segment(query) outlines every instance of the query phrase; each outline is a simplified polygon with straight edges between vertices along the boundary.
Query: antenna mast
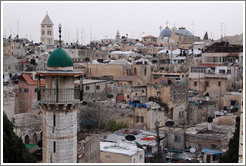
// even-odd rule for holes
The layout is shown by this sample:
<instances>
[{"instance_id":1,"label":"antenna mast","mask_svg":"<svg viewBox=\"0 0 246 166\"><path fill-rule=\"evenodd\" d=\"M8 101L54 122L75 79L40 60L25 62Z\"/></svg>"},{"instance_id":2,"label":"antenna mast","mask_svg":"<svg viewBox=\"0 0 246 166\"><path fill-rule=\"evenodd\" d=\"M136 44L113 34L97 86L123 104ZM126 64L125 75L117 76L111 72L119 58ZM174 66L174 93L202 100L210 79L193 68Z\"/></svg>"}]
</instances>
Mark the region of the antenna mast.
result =
<instances>
[{"instance_id":1,"label":"antenna mast","mask_svg":"<svg viewBox=\"0 0 246 166\"><path fill-rule=\"evenodd\" d=\"M17 34L19 38L19 20L17 20Z\"/></svg>"},{"instance_id":2,"label":"antenna mast","mask_svg":"<svg viewBox=\"0 0 246 166\"><path fill-rule=\"evenodd\" d=\"M92 41L92 27L90 25L90 41Z\"/></svg>"},{"instance_id":3,"label":"antenna mast","mask_svg":"<svg viewBox=\"0 0 246 166\"><path fill-rule=\"evenodd\" d=\"M221 43L223 40L223 23L221 23Z\"/></svg>"}]
</instances>

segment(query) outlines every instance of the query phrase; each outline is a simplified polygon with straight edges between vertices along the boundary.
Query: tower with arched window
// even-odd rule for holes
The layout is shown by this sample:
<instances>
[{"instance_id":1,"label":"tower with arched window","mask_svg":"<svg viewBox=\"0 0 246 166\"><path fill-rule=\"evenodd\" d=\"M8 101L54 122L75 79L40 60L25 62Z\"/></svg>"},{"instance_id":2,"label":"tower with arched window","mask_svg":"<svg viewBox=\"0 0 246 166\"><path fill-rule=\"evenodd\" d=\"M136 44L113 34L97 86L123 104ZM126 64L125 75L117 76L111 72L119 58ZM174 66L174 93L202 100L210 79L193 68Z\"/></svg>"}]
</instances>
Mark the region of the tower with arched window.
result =
<instances>
[{"instance_id":1,"label":"tower with arched window","mask_svg":"<svg viewBox=\"0 0 246 166\"><path fill-rule=\"evenodd\" d=\"M52 45L53 47L54 43L54 39L53 35L54 37L53 30L53 23L50 18L48 14L47 12L41 24L41 35L40 42L46 46L47 49L47 46Z\"/></svg>"}]
</instances>

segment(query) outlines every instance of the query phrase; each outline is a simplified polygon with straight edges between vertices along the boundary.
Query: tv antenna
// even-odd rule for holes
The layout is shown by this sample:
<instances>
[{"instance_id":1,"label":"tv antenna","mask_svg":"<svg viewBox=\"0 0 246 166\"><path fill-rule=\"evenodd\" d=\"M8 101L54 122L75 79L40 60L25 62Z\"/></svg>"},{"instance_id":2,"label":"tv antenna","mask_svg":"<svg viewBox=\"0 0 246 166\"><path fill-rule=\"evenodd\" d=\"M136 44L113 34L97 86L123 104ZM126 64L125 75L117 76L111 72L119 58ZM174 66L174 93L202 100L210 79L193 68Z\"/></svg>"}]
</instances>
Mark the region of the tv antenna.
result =
<instances>
[{"instance_id":1,"label":"tv antenna","mask_svg":"<svg viewBox=\"0 0 246 166\"><path fill-rule=\"evenodd\" d=\"M17 20L17 34L19 37L19 20Z\"/></svg>"},{"instance_id":2,"label":"tv antenna","mask_svg":"<svg viewBox=\"0 0 246 166\"><path fill-rule=\"evenodd\" d=\"M221 43L223 40L223 23L221 23Z\"/></svg>"}]
</instances>

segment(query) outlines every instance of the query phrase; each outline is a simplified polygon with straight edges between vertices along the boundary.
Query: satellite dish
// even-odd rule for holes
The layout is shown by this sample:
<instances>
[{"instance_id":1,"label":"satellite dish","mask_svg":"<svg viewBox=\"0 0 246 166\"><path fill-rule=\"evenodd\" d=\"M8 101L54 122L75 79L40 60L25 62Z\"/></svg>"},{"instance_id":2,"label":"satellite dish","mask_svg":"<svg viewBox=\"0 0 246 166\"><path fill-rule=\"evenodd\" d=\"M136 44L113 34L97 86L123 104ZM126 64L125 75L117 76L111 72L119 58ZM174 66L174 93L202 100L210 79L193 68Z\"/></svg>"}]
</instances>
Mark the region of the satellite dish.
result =
<instances>
[{"instance_id":1,"label":"satellite dish","mask_svg":"<svg viewBox=\"0 0 246 166\"><path fill-rule=\"evenodd\" d=\"M128 135L124 137L126 138L125 139L129 141L133 141L137 138L133 135Z\"/></svg>"},{"instance_id":2,"label":"satellite dish","mask_svg":"<svg viewBox=\"0 0 246 166\"><path fill-rule=\"evenodd\" d=\"M108 98L112 98L115 97L111 94L108 94L107 96Z\"/></svg>"},{"instance_id":3,"label":"satellite dish","mask_svg":"<svg viewBox=\"0 0 246 166\"><path fill-rule=\"evenodd\" d=\"M84 101L83 100L82 105L87 105L87 103L88 102Z\"/></svg>"},{"instance_id":4,"label":"satellite dish","mask_svg":"<svg viewBox=\"0 0 246 166\"><path fill-rule=\"evenodd\" d=\"M170 127L174 125L174 121L172 119L168 119L165 123L165 126Z\"/></svg>"},{"instance_id":5,"label":"satellite dish","mask_svg":"<svg viewBox=\"0 0 246 166\"><path fill-rule=\"evenodd\" d=\"M193 153L197 152L196 151L196 149L192 147L191 149L190 147L190 152Z\"/></svg>"}]
</instances>

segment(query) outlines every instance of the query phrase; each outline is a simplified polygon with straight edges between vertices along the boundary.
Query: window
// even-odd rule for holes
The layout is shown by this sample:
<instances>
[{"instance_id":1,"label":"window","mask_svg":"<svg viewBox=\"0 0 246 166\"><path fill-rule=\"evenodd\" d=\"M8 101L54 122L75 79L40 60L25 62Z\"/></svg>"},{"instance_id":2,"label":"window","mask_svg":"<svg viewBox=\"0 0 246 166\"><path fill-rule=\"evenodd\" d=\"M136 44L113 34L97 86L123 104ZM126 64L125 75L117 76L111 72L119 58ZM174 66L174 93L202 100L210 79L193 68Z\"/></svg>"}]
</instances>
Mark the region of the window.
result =
<instances>
[{"instance_id":1,"label":"window","mask_svg":"<svg viewBox=\"0 0 246 166\"><path fill-rule=\"evenodd\" d=\"M136 122L139 122L139 116L136 117Z\"/></svg>"},{"instance_id":2,"label":"window","mask_svg":"<svg viewBox=\"0 0 246 166\"><path fill-rule=\"evenodd\" d=\"M35 88L34 92L36 93L37 92L37 88Z\"/></svg>"},{"instance_id":3,"label":"window","mask_svg":"<svg viewBox=\"0 0 246 166\"><path fill-rule=\"evenodd\" d=\"M134 69L134 75L138 74L137 73L137 69L135 67Z\"/></svg>"},{"instance_id":4,"label":"window","mask_svg":"<svg viewBox=\"0 0 246 166\"><path fill-rule=\"evenodd\" d=\"M225 70L219 70L219 74L225 74Z\"/></svg>"},{"instance_id":5,"label":"window","mask_svg":"<svg viewBox=\"0 0 246 166\"><path fill-rule=\"evenodd\" d=\"M145 66L144 71L144 75L147 75L147 68Z\"/></svg>"},{"instance_id":6,"label":"window","mask_svg":"<svg viewBox=\"0 0 246 166\"><path fill-rule=\"evenodd\" d=\"M221 84L221 81L218 81L218 85L220 88Z\"/></svg>"},{"instance_id":7,"label":"window","mask_svg":"<svg viewBox=\"0 0 246 166\"><path fill-rule=\"evenodd\" d=\"M53 127L57 126L56 125L56 115L54 113L53 118Z\"/></svg>"},{"instance_id":8,"label":"window","mask_svg":"<svg viewBox=\"0 0 246 166\"><path fill-rule=\"evenodd\" d=\"M100 86L96 86L96 89L99 90L100 88Z\"/></svg>"},{"instance_id":9,"label":"window","mask_svg":"<svg viewBox=\"0 0 246 166\"><path fill-rule=\"evenodd\" d=\"M43 92L45 92L45 89L43 89Z\"/></svg>"},{"instance_id":10,"label":"window","mask_svg":"<svg viewBox=\"0 0 246 166\"><path fill-rule=\"evenodd\" d=\"M24 93L28 93L28 89L26 88L24 88Z\"/></svg>"},{"instance_id":11,"label":"window","mask_svg":"<svg viewBox=\"0 0 246 166\"><path fill-rule=\"evenodd\" d=\"M53 153L56 153L56 143L57 142L53 141Z\"/></svg>"},{"instance_id":12,"label":"window","mask_svg":"<svg viewBox=\"0 0 246 166\"><path fill-rule=\"evenodd\" d=\"M129 98L129 95L127 95L127 98Z\"/></svg>"},{"instance_id":13,"label":"window","mask_svg":"<svg viewBox=\"0 0 246 166\"><path fill-rule=\"evenodd\" d=\"M194 86L197 86L197 81L192 82L194 83Z\"/></svg>"},{"instance_id":14,"label":"window","mask_svg":"<svg viewBox=\"0 0 246 166\"><path fill-rule=\"evenodd\" d=\"M174 142L181 142L181 137L177 135L175 135L174 140Z\"/></svg>"},{"instance_id":15,"label":"window","mask_svg":"<svg viewBox=\"0 0 246 166\"><path fill-rule=\"evenodd\" d=\"M205 87L209 87L209 81L205 81Z\"/></svg>"},{"instance_id":16,"label":"window","mask_svg":"<svg viewBox=\"0 0 246 166\"><path fill-rule=\"evenodd\" d=\"M139 154L139 160L143 158L143 157L142 153L140 156Z\"/></svg>"},{"instance_id":17,"label":"window","mask_svg":"<svg viewBox=\"0 0 246 166\"><path fill-rule=\"evenodd\" d=\"M42 35L44 35L44 31L42 31Z\"/></svg>"},{"instance_id":18,"label":"window","mask_svg":"<svg viewBox=\"0 0 246 166\"><path fill-rule=\"evenodd\" d=\"M19 92L22 92L22 90L23 89L19 88Z\"/></svg>"},{"instance_id":19,"label":"window","mask_svg":"<svg viewBox=\"0 0 246 166\"><path fill-rule=\"evenodd\" d=\"M86 86L86 90L90 90L90 86Z\"/></svg>"},{"instance_id":20,"label":"window","mask_svg":"<svg viewBox=\"0 0 246 166\"><path fill-rule=\"evenodd\" d=\"M144 123L144 118L145 117L141 116L141 123Z\"/></svg>"},{"instance_id":21,"label":"window","mask_svg":"<svg viewBox=\"0 0 246 166\"><path fill-rule=\"evenodd\" d=\"M227 74L231 74L231 70L229 68L227 71Z\"/></svg>"}]
</instances>

